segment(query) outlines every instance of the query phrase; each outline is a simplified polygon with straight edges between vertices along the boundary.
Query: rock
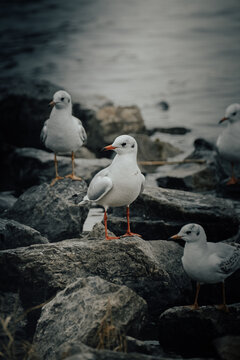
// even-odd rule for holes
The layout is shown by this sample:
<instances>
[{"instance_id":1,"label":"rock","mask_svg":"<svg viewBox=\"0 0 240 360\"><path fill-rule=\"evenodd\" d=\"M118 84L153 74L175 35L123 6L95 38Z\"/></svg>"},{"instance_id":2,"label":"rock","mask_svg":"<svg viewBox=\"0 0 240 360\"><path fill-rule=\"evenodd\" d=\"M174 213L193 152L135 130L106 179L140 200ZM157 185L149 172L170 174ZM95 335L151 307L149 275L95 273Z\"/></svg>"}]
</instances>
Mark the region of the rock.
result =
<instances>
[{"instance_id":1,"label":"rock","mask_svg":"<svg viewBox=\"0 0 240 360\"><path fill-rule=\"evenodd\" d=\"M11 158L11 161L15 171L14 175L15 185L19 193L32 186L41 184L45 182L51 182L55 175L54 160L54 154L41 150L32 148L19 148L14 151ZM108 159L102 158L104 159L75 159L75 173L86 181L89 182L95 174L103 168L108 166L112 162ZM72 172L72 165L70 157L58 156L58 168L60 176L66 175Z\"/></svg>"},{"instance_id":2,"label":"rock","mask_svg":"<svg viewBox=\"0 0 240 360\"><path fill-rule=\"evenodd\" d=\"M129 336L126 337L126 342L127 352L130 353L134 352L135 353L139 353L153 355L161 355L162 358L166 358L167 357L166 355L161 348L158 342L156 341L145 341L139 340Z\"/></svg>"},{"instance_id":3,"label":"rock","mask_svg":"<svg viewBox=\"0 0 240 360\"><path fill-rule=\"evenodd\" d=\"M131 290L125 286L116 285L106 281L98 277L89 277L85 278L81 278L68 286L62 291L58 293L54 299L43 307L41 316L38 322L34 339L34 343L38 354L44 359L52 360L57 359L55 351L60 345L69 341L79 341L92 347L106 348L113 349L117 346L122 346L122 341L124 341L126 334L138 335L145 321L147 308L145 301Z\"/></svg>"},{"instance_id":4,"label":"rock","mask_svg":"<svg viewBox=\"0 0 240 360\"><path fill-rule=\"evenodd\" d=\"M165 101L161 101L157 103L157 106L161 108L161 110L166 111L169 109L169 104Z\"/></svg>"},{"instance_id":5,"label":"rock","mask_svg":"<svg viewBox=\"0 0 240 360\"><path fill-rule=\"evenodd\" d=\"M157 315L170 306L189 303L192 290L191 282L182 268L181 261L183 250L181 246L173 242L167 241L161 241L147 242L136 237L109 241L101 240L89 241L85 239L75 239L41 245L33 245L29 247L10 250L0 251L0 280L1 288L6 291L19 289L25 309L41 303L55 295L57 291L62 290L70 283L79 277L98 276L106 280L119 285L126 285L147 301L150 315L155 320Z\"/></svg>"},{"instance_id":6,"label":"rock","mask_svg":"<svg viewBox=\"0 0 240 360\"><path fill-rule=\"evenodd\" d=\"M167 239L174 234L177 233L182 226L188 223L197 223L203 226L207 234L209 241L215 242L229 238L237 234L239 227L239 217L236 213L233 203L230 200L217 198L211 195L205 195L177 190L167 189L152 187L147 187L144 191L130 207L131 230L142 235L144 239ZM114 208L108 218L108 228L114 233L119 234L121 229L127 228L124 208Z\"/></svg>"},{"instance_id":7,"label":"rock","mask_svg":"<svg viewBox=\"0 0 240 360\"><path fill-rule=\"evenodd\" d=\"M119 106L104 106L99 108L93 107L89 107L83 104L80 104L74 108L77 117L81 119L88 135L87 147L99 157L99 151L106 145L112 143L115 138L121 134L128 133L140 133L145 131L145 127L143 119L139 109L137 106L125 106L127 107Z\"/></svg>"},{"instance_id":8,"label":"rock","mask_svg":"<svg viewBox=\"0 0 240 360\"><path fill-rule=\"evenodd\" d=\"M229 335L218 338L216 339L215 339L213 343L216 351L220 359L225 360L239 360L240 348L240 336L238 335L233 336Z\"/></svg>"},{"instance_id":9,"label":"rock","mask_svg":"<svg viewBox=\"0 0 240 360\"><path fill-rule=\"evenodd\" d=\"M6 191L4 192L0 192L0 213L11 208L17 200L17 199L14 195L12 191Z\"/></svg>"},{"instance_id":10,"label":"rock","mask_svg":"<svg viewBox=\"0 0 240 360\"><path fill-rule=\"evenodd\" d=\"M168 128L156 127L155 128L147 129L147 134L150 136L156 133L156 132L165 133L173 135L185 135L187 133L191 132L191 130L187 128L183 127L172 127Z\"/></svg>"},{"instance_id":11,"label":"rock","mask_svg":"<svg viewBox=\"0 0 240 360\"><path fill-rule=\"evenodd\" d=\"M59 180L53 187L45 183L39 186L35 186L29 189L19 197L17 201L11 209L4 214L4 218L13 219L21 223L29 226L39 231L41 235L47 237L49 241L53 242L62 240L67 238L76 237L80 235L82 231L83 225L88 213L88 205L80 206L78 205L85 195L87 191L87 187L85 181L73 181L69 179Z\"/></svg>"},{"instance_id":12,"label":"rock","mask_svg":"<svg viewBox=\"0 0 240 360\"><path fill-rule=\"evenodd\" d=\"M176 307L169 309L162 314L161 315L159 321L159 340L164 349L174 351L188 357L201 356L214 356L215 354L214 348L212 343L215 338L226 335L240 335L240 303L229 306L230 313L225 313L213 307L207 306L194 311L186 307Z\"/></svg>"},{"instance_id":13,"label":"rock","mask_svg":"<svg viewBox=\"0 0 240 360\"><path fill-rule=\"evenodd\" d=\"M34 244L41 244L48 243L48 240L44 237L42 237L40 233L34 229L28 226L19 223L13 220L0 219L0 250L10 249L15 248L27 246Z\"/></svg>"}]
</instances>

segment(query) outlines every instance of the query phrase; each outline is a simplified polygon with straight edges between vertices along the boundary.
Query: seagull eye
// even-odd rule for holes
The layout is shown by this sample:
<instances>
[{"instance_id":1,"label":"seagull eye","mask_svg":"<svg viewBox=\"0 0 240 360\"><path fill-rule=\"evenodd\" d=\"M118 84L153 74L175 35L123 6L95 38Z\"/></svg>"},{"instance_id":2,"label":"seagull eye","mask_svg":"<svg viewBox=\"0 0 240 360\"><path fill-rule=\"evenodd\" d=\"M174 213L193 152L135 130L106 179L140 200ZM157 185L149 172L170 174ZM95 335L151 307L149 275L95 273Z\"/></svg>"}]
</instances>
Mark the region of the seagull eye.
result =
<instances>
[{"instance_id":1,"label":"seagull eye","mask_svg":"<svg viewBox=\"0 0 240 360\"><path fill-rule=\"evenodd\" d=\"M125 142L121 144L123 148L124 147L126 146L126 142Z\"/></svg>"},{"instance_id":2,"label":"seagull eye","mask_svg":"<svg viewBox=\"0 0 240 360\"><path fill-rule=\"evenodd\" d=\"M191 231L186 231L187 236L188 235L191 234Z\"/></svg>"},{"instance_id":3,"label":"seagull eye","mask_svg":"<svg viewBox=\"0 0 240 360\"><path fill-rule=\"evenodd\" d=\"M64 97L63 98L62 96L61 101L64 101Z\"/></svg>"},{"instance_id":4,"label":"seagull eye","mask_svg":"<svg viewBox=\"0 0 240 360\"><path fill-rule=\"evenodd\" d=\"M235 116L236 114L236 112L234 112L233 111L232 116Z\"/></svg>"}]
</instances>

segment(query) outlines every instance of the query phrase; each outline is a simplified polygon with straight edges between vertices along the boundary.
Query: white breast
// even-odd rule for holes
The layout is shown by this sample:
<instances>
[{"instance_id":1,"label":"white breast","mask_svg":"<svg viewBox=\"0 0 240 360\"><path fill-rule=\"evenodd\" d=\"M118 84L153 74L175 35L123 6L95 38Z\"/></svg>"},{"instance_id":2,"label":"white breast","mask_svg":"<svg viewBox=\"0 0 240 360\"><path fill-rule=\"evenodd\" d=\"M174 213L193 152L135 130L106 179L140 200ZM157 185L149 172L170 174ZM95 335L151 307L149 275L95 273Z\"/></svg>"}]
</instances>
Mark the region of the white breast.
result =
<instances>
[{"instance_id":1,"label":"white breast","mask_svg":"<svg viewBox=\"0 0 240 360\"><path fill-rule=\"evenodd\" d=\"M237 124L229 124L228 126L217 139L217 145L220 156L231 162L240 162L240 123L235 123Z\"/></svg>"}]
</instances>

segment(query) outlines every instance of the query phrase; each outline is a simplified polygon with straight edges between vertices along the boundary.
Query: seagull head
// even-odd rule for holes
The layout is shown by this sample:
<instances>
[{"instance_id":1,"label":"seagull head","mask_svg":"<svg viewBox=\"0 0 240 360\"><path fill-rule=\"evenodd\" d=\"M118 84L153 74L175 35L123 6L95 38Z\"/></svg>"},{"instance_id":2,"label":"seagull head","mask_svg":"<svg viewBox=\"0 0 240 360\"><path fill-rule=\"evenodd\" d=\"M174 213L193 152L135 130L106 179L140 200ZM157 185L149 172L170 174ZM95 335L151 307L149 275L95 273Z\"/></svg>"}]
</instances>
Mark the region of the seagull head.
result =
<instances>
[{"instance_id":1,"label":"seagull head","mask_svg":"<svg viewBox=\"0 0 240 360\"><path fill-rule=\"evenodd\" d=\"M105 147L104 146L104 150L113 150L118 154L120 155L130 153L137 154L137 143L135 139L131 136L127 135L121 135L116 138L112 144Z\"/></svg>"},{"instance_id":2,"label":"seagull head","mask_svg":"<svg viewBox=\"0 0 240 360\"><path fill-rule=\"evenodd\" d=\"M71 97L66 91L62 90L61 90L59 91L58 91L54 94L53 99L50 103L51 106L55 106L57 109L61 109L68 108L70 105L71 107Z\"/></svg>"},{"instance_id":3,"label":"seagull head","mask_svg":"<svg viewBox=\"0 0 240 360\"><path fill-rule=\"evenodd\" d=\"M191 243L201 241L206 241L206 235L204 230L202 226L197 224L188 224L184 226L183 226L178 234L172 236L170 239L181 239L185 241L186 242Z\"/></svg>"},{"instance_id":4,"label":"seagull head","mask_svg":"<svg viewBox=\"0 0 240 360\"><path fill-rule=\"evenodd\" d=\"M225 116L218 122L221 123L227 120L231 123L235 123L236 121L240 121L240 104L237 103L229 105L226 109L225 114Z\"/></svg>"}]
</instances>

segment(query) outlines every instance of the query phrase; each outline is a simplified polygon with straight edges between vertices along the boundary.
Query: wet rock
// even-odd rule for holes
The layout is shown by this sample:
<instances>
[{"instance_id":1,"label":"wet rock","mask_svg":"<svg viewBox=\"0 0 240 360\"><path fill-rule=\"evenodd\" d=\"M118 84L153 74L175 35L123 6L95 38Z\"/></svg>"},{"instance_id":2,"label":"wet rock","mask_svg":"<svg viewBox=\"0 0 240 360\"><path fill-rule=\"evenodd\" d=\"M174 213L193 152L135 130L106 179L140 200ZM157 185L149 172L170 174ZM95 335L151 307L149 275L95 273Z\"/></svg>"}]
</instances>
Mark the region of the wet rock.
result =
<instances>
[{"instance_id":1,"label":"wet rock","mask_svg":"<svg viewBox=\"0 0 240 360\"><path fill-rule=\"evenodd\" d=\"M160 109L161 107L161 110L166 111L169 109L169 104L165 101L161 101L157 103L157 105Z\"/></svg>"},{"instance_id":2,"label":"wet rock","mask_svg":"<svg viewBox=\"0 0 240 360\"><path fill-rule=\"evenodd\" d=\"M19 223L13 220L0 219L0 250L8 249L27 246L34 244L41 244L48 243L48 240L44 237L36 230L28 226Z\"/></svg>"},{"instance_id":3,"label":"wet rock","mask_svg":"<svg viewBox=\"0 0 240 360\"><path fill-rule=\"evenodd\" d=\"M24 306L28 308L45 301L53 296L56 292L65 288L70 282L75 281L78 277L97 276L119 285L126 285L147 301L150 314L159 314L168 307L172 305L189 303L192 289L190 280L184 272L181 263L181 259L183 251L182 247L174 242L162 241L147 242L136 237L109 241L103 240L88 241L84 239L75 239L42 245L33 245L29 247L10 250L0 251L0 284L4 291L19 289Z\"/></svg>"},{"instance_id":4,"label":"wet rock","mask_svg":"<svg viewBox=\"0 0 240 360\"><path fill-rule=\"evenodd\" d=\"M12 191L6 191L4 192L0 192L0 213L11 208L17 200L17 199Z\"/></svg>"},{"instance_id":5,"label":"wet rock","mask_svg":"<svg viewBox=\"0 0 240 360\"><path fill-rule=\"evenodd\" d=\"M240 336L238 335L233 336L229 335L218 338L216 339L215 339L213 343L216 351L220 359L225 360L237 360L239 359L240 349Z\"/></svg>"},{"instance_id":6,"label":"wet rock","mask_svg":"<svg viewBox=\"0 0 240 360\"><path fill-rule=\"evenodd\" d=\"M156 132L165 133L173 135L184 135L190 132L191 132L191 130L187 128L183 127L172 127L168 128L156 127L155 128L149 129L147 130L147 134L150 136L156 133Z\"/></svg>"},{"instance_id":7,"label":"wet rock","mask_svg":"<svg viewBox=\"0 0 240 360\"><path fill-rule=\"evenodd\" d=\"M14 151L11 157L11 159L14 169L15 188L21 193L23 190L35 185L41 184L45 182L51 182L55 175L54 160L54 154L41 150L33 148L19 148ZM103 168L108 166L110 163L110 159L75 159L75 175L82 177L85 181L89 182L95 174ZM62 156L58 156L58 169L60 176L64 176L72 172L72 163L70 157Z\"/></svg>"},{"instance_id":8,"label":"wet rock","mask_svg":"<svg viewBox=\"0 0 240 360\"><path fill-rule=\"evenodd\" d=\"M144 324L146 318L147 306L145 301L131 290L125 286L116 285L106 281L98 277L89 277L80 279L66 287L66 289L58 293L54 299L43 307L41 316L38 322L34 339L34 343L38 353L44 359L57 359L55 351L60 345L69 341L80 341L89 346L96 347L113 349L118 346L122 347L122 342L121 338L125 339L126 334L131 334L137 336Z\"/></svg>"},{"instance_id":9,"label":"wet rock","mask_svg":"<svg viewBox=\"0 0 240 360\"><path fill-rule=\"evenodd\" d=\"M11 209L4 214L4 218L13 219L21 223L29 226L39 231L43 237L47 237L49 241L53 242L80 235L82 231L83 225L88 213L88 205L80 206L78 204L86 194L87 190L87 184L83 181L73 181L69 179L59 180L53 187L45 183L39 186L35 186L29 189L19 197L17 201Z\"/></svg>"},{"instance_id":10,"label":"wet rock","mask_svg":"<svg viewBox=\"0 0 240 360\"><path fill-rule=\"evenodd\" d=\"M212 341L221 336L233 334L234 335L240 335L240 330L239 326L240 320L240 303L228 306L230 311L229 314L219 310L212 306L202 307L198 310L192 310L186 307L176 307L169 309L162 314L161 315L159 321L159 340L164 349L171 350L186 356L213 356L215 353Z\"/></svg>"},{"instance_id":11,"label":"wet rock","mask_svg":"<svg viewBox=\"0 0 240 360\"><path fill-rule=\"evenodd\" d=\"M217 198L211 195L206 195L176 190L151 187L147 187L144 191L130 207L131 230L142 235L144 239L167 239L174 234L177 233L182 226L190 222L197 223L203 226L207 234L209 241L215 242L229 238L237 234L239 227L239 217L236 212L233 204L230 200ZM111 231L118 234L120 230L127 228L125 212L127 210L123 208L114 208L108 218L108 226Z\"/></svg>"}]
</instances>

